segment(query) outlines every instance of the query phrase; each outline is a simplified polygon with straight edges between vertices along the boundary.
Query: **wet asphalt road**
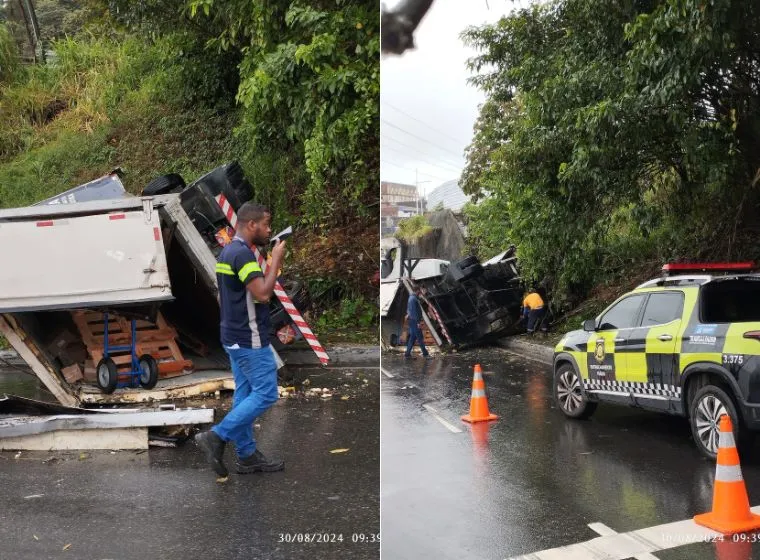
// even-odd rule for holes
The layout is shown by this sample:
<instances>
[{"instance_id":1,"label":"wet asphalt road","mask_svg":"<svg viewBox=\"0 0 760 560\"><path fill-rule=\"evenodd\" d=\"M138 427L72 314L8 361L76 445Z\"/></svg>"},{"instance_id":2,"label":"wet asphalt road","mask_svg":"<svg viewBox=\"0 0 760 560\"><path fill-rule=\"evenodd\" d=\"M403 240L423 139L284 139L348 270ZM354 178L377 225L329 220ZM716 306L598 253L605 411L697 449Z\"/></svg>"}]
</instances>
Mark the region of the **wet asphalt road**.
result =
<instances>
[{"instance_id":1,"label":"wet asphalt road","mask_svg":"<svg viewBox=\"0 0 760 560\"><path fill-rule=\"evenodd\" d=\"M151 448L148 452L92 451L80 459L80 452L23 452L17 459L14 452L0 452L0 559L184 559L326 559L341 558L374 559L379 558L379 398L378 369L344 368L335 371L313 370L310 384L338 388L332 400L301 396L281 400L257 422L256 433L260 447L266 454L283 456L287 469L280 473L241 475L231 474L228 482L219 484L192 441L176 449ZM22 382L6 375L0 393L12 382ZM234 454L228 449L227 462L232 465ZM329 453L335 449L349 449L342 453ZM303 380L308 372L298 372Z\"/></svg>"},{"instance_id":2,"label":"wet asphalt road","mask_svg":"<svg viewBox=\"0 0 760 560\"><path fill-rule=\"evenodd\" d=\"M422 558L489 560L502 559L592 539L598 536L586 525L598 521L620 533L690 518L711 508L715 464L701 457L691 442L688 423L683 419L612 406L600 406L589 421L568 421L551 402L551 367L496 349L478 349L432 360L406 360L394 354L382 355L383 376L382 381L381 515L383 560ZM496 423L476 425L476 432L459 418L468 411L474 363L483 367L490 411L502 416ZM700 543L655 553L657 558L670 560L717 559L714 543ZM760 503L760 441L750 457L742 457L742 467L752 506ZM462 433L451 432L423 404L431 408ZM751 552L753 558L760 558L760 543Z\"/></svg>"}]
</instances>

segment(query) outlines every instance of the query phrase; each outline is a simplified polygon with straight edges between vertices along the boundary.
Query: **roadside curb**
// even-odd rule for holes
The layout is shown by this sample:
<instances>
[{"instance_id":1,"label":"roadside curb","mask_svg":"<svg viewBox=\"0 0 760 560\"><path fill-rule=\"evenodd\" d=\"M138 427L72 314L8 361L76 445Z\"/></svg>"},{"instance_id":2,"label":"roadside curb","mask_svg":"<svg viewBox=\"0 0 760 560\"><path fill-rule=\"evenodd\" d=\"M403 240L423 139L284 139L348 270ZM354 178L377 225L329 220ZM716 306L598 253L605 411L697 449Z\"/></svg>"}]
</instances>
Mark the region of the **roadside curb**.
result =
<instances>
[{"instance_id":1,"label":"roadside curb","mask_svg":"<svg viewBox=\"0 0 760 560\"><path fill-rule=\"evenodd\" d=\"M19 366L26 366L25 361L13 350L0 350L0 366L4 365L3 362L5 362L10 365Z\"/></svg>"},{"instance_id":2,"label":"roadside curb","mask_svg":"<svg viewBox=\"0 0 760 560\"><path fill-rule=\"evenodd\" d=\"M330 358L330 365L351 366L365 365L368 366L380 366L380 350L379 345L345 345L339 346L326 347L325 350ZM319 359L311 349L294 349L280 351L280 356L287 365L297 366L308 365L320 365Z\"/></svg>"},{"instance_id":3,"label":"roadside curb","mask_svg":"<svg viewBox=\"0 0 760 560\"><path fill-rule=\"evenodd\" d=\"M513 337L499 339L496 343L498 346L511 351L542 362L550 366L553 362L554 351L552 347L537 343L530 342Z\"/></svg>"},{"instance_id":4,"label":"roadside curb","mask_svg":"<svg viewBox=\"0 0 760 560\"><path fill-rule=\"evenodd\" d=\"M379 366L380 360L380 350L378 345L345 345L325 348L330 358L330 365L353 366L363 365L370 366ZM311 349L293 349L280 352L281 357L286 364L294 366L313 365L320 365L319 360ZM0 367L3 360L9 364L22 366L27 365L14 350L0 350Z\"/></svg>"}]
</instances>

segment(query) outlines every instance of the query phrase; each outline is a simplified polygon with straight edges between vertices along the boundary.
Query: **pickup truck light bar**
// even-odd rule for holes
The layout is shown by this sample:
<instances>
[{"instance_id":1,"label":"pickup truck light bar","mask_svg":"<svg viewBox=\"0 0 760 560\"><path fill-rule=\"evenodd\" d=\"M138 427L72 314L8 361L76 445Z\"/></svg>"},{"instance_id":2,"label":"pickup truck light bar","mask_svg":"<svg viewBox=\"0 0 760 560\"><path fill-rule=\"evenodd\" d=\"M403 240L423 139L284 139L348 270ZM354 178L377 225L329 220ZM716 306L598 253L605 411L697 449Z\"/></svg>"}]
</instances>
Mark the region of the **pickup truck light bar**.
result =
<instances>
[{"instance_id":1,"label":"pickup truck light bar","mask_svg":"<svg viewBox=\"0 0 760 560\"><path fill-rule=\"evenodd\" d=\"M758 269L754 261L747 261L745 262L728 262L706 263L668 263L662 266L663 273L668 274L690 272L750 272Z\"/></svg>"}]
</instances>

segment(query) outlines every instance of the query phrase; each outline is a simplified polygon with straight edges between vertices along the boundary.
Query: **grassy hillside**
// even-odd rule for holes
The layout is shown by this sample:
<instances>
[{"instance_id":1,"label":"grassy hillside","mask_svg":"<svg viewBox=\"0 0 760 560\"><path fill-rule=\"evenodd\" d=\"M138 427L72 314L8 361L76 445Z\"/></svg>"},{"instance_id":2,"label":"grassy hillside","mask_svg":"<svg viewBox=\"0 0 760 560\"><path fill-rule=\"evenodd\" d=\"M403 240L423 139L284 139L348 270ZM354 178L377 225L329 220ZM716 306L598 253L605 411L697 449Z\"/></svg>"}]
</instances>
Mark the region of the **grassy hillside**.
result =
<instances>
[{"instance_id":1,"label":"grassy hillside","mask_svg":"<svg viewBox=\"0 0 760 560\"><path fill-rule=\"evenodd\" d=\"M121 167L124 172L123 182L130 192L138 194L150 179L169 172L179 173L189 182L222 163L238 159L254 187L255 199L275 209L273 230L292 223L296 230L284 275L296 275L310 287L313 304L311 319L322 338L348 340L377 340L374 329L377 319L373 297L376 289L368 283L376 267L377 221L360 217L338 225L328 219L316 224L300 210L300 199L310 181L303 154L293 144L254 149L244 127L244 110L234 101L239 80L236 76L238 55L200 49L197 40L180 33L154 36L149 40L115 29L108 33L86 33L53 44L54 55L46 65L20 65L10 37L0 22L0 69L11 69L0 77L0 207L26 206Z\"/></svg>"}]
</instances>

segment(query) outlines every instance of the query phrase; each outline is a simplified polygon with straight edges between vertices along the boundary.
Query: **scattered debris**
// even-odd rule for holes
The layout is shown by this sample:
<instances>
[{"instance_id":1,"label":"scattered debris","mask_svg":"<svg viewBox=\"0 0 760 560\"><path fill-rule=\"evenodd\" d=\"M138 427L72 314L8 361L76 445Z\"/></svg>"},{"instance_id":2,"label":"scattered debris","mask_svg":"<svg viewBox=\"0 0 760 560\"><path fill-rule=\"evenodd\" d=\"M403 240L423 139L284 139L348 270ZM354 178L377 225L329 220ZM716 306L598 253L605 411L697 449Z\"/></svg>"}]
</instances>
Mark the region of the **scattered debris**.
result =
<instances>
[{"instance_id":1,"label":"scattered debris","mask_svg":"<svg viewBox=\"0 0 760 560\"><path fill-rule=\"evenodd\" d=\"M33 538L37 541L39 541L39 537L36 536L38 535L33 535Z\"/></svg>"},{"instance_id":2,"label":"scattered debris","mask_svg":"<svg viewBox=\"0 0 760 560\"><path fill-rule=\"evenodd\" d=\"M73 543L70 543L66 544L63 548L64 552L65 551L71 548L72 544Z\"/></svg>"},{"instance_id":3,"label":"scattered debris","mask_svg":"<svg viewBox=\"0 0 760 560\"><path fill-rule=\"evenodd\" d=\"M25 496L24 499L33 499L40 498L44 496L44 494L35 494L33 495Z\"/></svg>"},{"instance_id":4,"label":"scattered debris","mask_svg":"<svg viewBox=\"0 0 760 560\"><path fill-rule=\"evenodd\" d=\"M336 454L348 452L350 448L337 448L339 449L334 449L329 452L332 454Z\"/></svg>"},{"instance_id":5,"label":"scattered debris","mask_svg":"<svg viewBox=\"0 0 760 560\"><path fill-rule=\"evenodd\" d=\"M79 456L79 460L81 461L85 460L89 458L89 454L87 453L82 452Z\"/></svg>"},{"instance_id":6,"label":"scattered debris","mask_svg":"<svg viewBox=\"0 0 760 560\"><path fill-rule=\"evenodd\" d=\"M229 478L228 476L223 476L225 477L218 477L216 480L217 483L225 483L227 482Z\"/></svg>"}]
</instances>

